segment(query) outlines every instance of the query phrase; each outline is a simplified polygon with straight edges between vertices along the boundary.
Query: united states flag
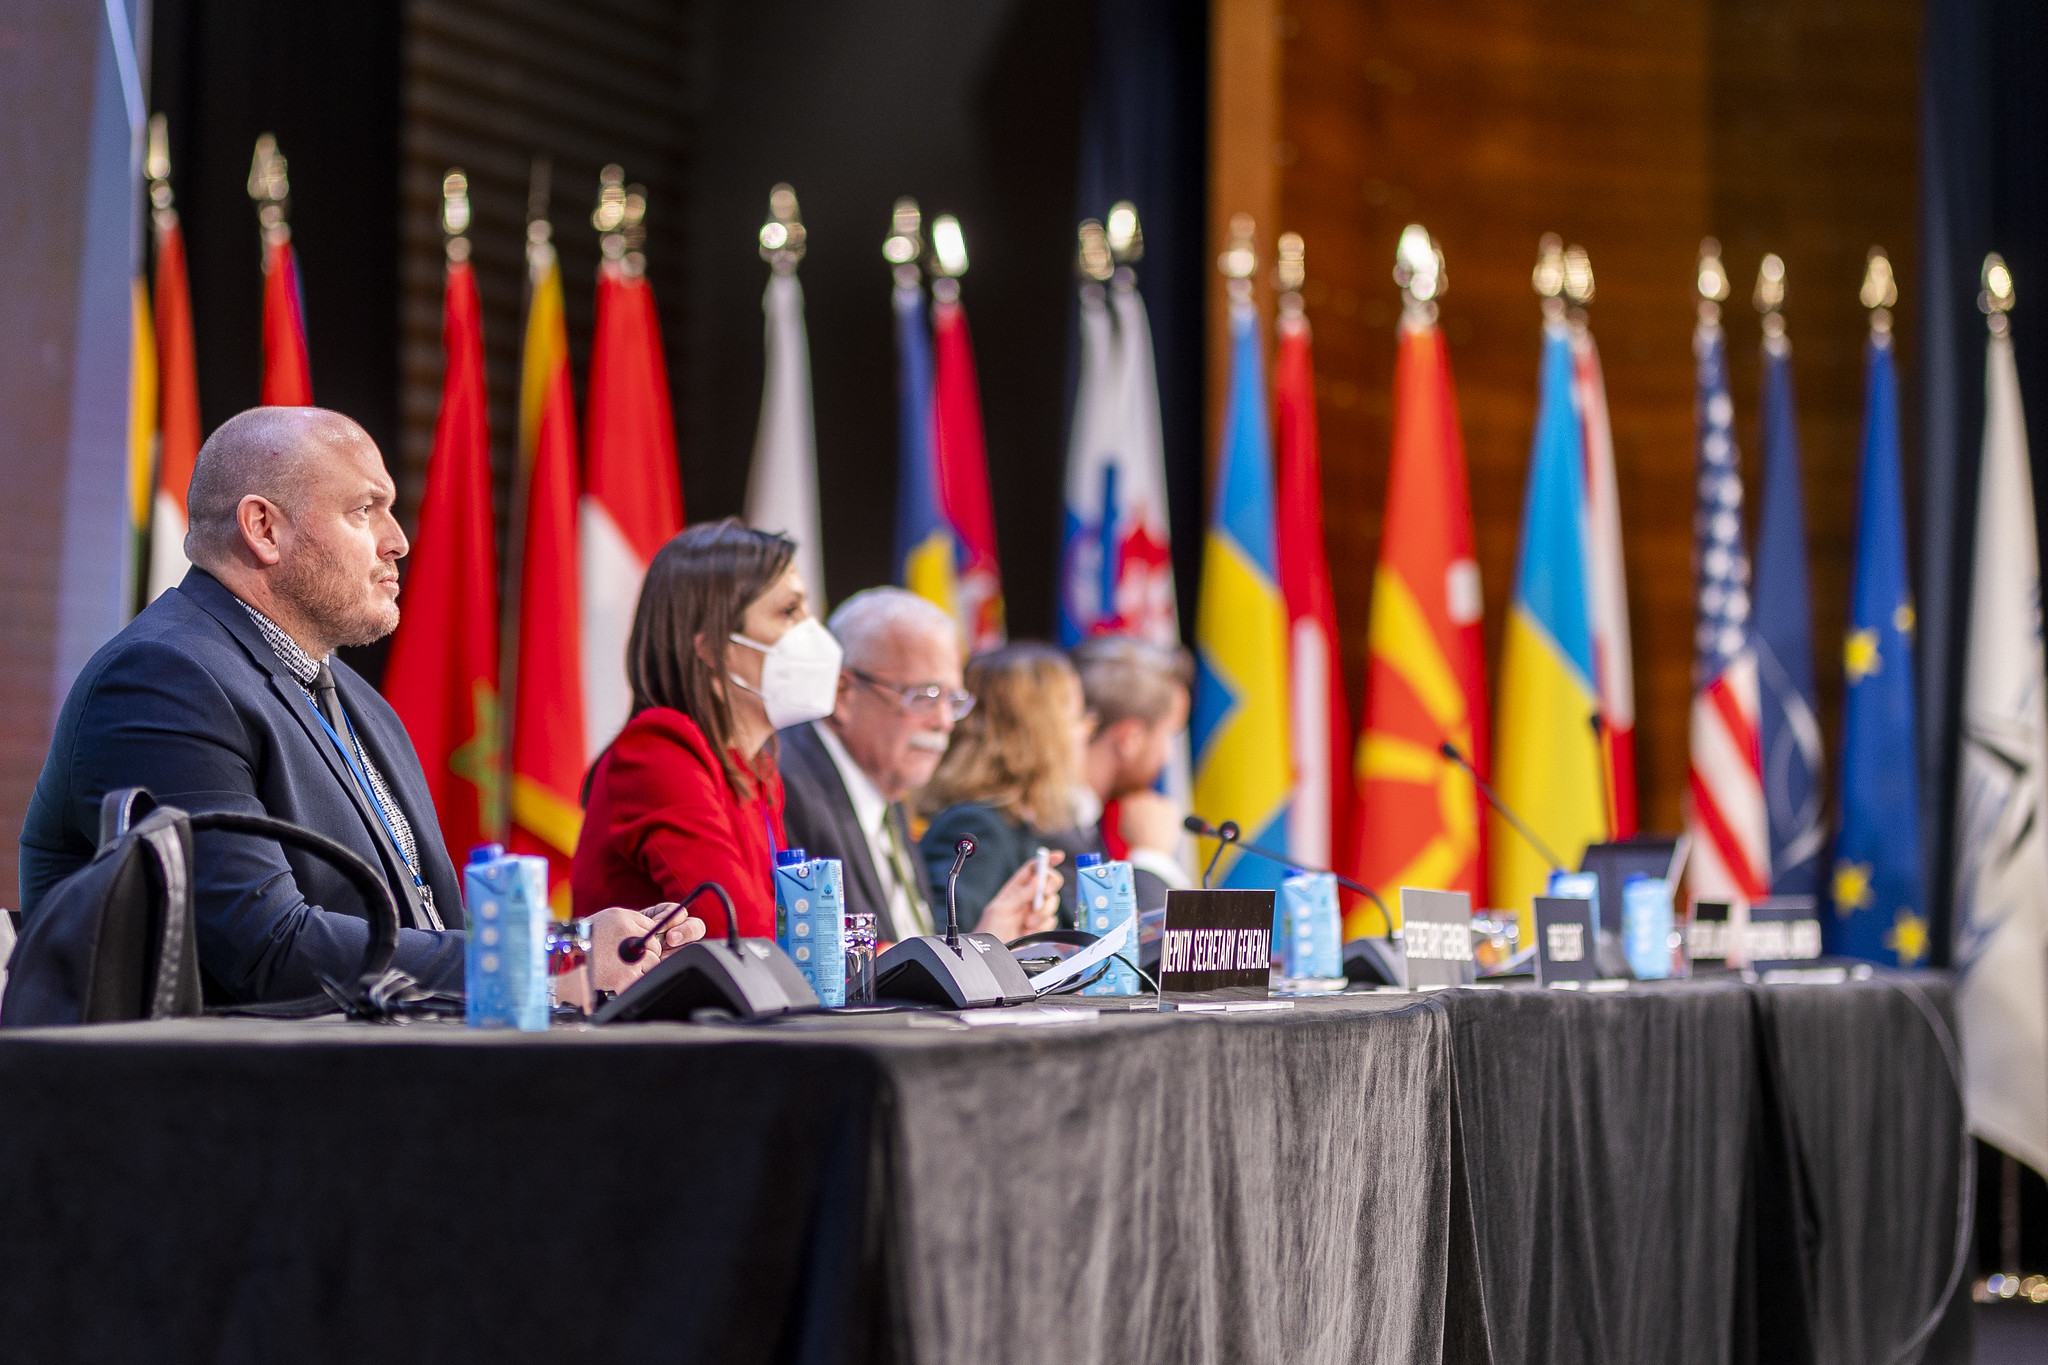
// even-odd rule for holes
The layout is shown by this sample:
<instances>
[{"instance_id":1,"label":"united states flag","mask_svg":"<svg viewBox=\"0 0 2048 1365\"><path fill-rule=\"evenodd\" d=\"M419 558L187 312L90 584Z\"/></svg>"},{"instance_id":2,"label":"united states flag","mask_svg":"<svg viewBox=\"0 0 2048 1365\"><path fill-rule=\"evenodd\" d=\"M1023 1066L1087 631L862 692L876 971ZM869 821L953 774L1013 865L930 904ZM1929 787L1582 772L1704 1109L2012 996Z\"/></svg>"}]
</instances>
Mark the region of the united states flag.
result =
<instances>
[{"instance_id":1,"label":"united states flag","mask_svg":"<svg viewBox=\"0 0 2048 1365\"><path fill-rule=\"evenodd\" d=\"M1748 902L1768 893L1769 840L1761 776L1758 673L1751 637L1750 564L1743 531L1743 488L1732 425L1722 331L1717 320L1702 320L1695 334L1697 393L1697 503L1695 527L1696 641L1687 822L1692 837L1691 884L1694 898Z\"/></svg>"}]
</instances>

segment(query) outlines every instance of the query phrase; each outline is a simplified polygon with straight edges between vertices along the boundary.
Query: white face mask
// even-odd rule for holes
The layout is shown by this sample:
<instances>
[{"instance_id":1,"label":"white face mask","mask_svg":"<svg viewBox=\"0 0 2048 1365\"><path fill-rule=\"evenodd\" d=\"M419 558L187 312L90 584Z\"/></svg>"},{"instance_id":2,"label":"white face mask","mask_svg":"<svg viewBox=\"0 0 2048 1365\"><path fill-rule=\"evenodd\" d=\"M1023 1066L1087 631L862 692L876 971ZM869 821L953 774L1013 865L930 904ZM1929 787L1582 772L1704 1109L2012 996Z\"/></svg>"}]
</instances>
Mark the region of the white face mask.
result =
<instances>
[{"instance_id":1,"label":"white face mask","mask_svg":"<svg viewBox=\"0 0 2048 1365\"><path fill-rule=\"evenodd\" d=\"M763 653L760 687L753 688L729 673L732 683L760 697L771 725L779 729L824 718L834 711L843 655L842 646L816 618L807 618L789 629L771 648L737 633L729 637L732 642Z\"/></svg>"}]
</instances>

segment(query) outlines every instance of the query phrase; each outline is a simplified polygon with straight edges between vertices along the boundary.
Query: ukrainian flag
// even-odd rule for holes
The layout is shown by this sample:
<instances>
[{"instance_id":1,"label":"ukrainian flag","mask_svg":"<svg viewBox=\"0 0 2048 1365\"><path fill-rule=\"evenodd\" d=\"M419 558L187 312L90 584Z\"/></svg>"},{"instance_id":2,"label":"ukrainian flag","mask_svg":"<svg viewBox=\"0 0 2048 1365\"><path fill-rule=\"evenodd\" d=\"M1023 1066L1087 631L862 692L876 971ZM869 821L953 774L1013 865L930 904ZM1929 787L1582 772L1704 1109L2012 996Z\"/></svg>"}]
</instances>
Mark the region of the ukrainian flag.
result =
<instances>
[{"instance_id":1,"label":"ukrainian flag","mask_svg":"<svg viewBox=\"0 0 2048 1365\"><path fill-rule=\"evenodd\" d=\"M1247 300L1232 304L1232 372L1213 511L1206 538L1196 626L1197 677L1191 721L1195 767L1193 794L1196 810L1213 822L1236 820L1246 842L1284 850L1292 779L1287 711L1286 612L1278 583L1272 462L1257 315ZM1229 852L1218 866L1218 886L1278 887L1284 868Z\"/></svg>"},{"instance_id":2,"label":"ukrainian flag","mask_svg":"<svg viewBox=\"0 0 2048 1365\"><path fill-rule=\"evenodd\" d=\"M1498 697L1497 791L1505 804L1523 817L1554 855L1576 868L1587 844L1606 839L1608 828L1593 668L1582 431L1572 400L1573 357L1568 329L1562 320L1546 324L1538 415L1514 595L1508 616ZM1520 834L1493 816L1490 886L1494 902L1519 914L1524 945L1533 941L1532 898L1544 892L1549 866Z\"/></svg>"},{"instance_id":3,"label":"ukrainian flag","mask_svg":"<svg viewBox=\"0 0 2048 1365\"><path fill-rule=\"evenodd\" d=\"M935 421L932 347L921 285L913 284L895 289L899 367L899 477L895 535L896 561L902 585L958 619L956 581L956 544L952 526L943 509L935 456Z\"/></svg>"}]
</instances>

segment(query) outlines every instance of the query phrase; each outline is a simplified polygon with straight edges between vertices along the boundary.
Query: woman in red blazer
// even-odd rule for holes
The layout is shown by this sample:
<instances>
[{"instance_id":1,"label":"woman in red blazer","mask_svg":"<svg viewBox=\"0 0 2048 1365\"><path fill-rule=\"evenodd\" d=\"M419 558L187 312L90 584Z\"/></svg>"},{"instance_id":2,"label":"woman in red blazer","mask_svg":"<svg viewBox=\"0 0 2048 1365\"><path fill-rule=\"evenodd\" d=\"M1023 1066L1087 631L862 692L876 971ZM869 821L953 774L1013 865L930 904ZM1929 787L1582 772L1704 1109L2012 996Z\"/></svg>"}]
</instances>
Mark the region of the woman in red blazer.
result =
<instances>
[{"instance_id":1,"label":"woman in red blazer","mask_svg":"<svg viewBox=\"0 0 2048 1365\"><path fill-rule=\"evenodd\" d=\"M589 774L584 821L571 869L574 912L580 916L611 905L641 907L679 899L704 881L717 881L732 897L743 937L772 937L774 930L773 857L784 846L782 786L772 743L776 729L831 713L840 667L839 647L809 613L804 582L793 564L794 542L729 520L689 527L657 551L644 581L627 650L634 713ZM691 907L713 937L726 933L724 908L708 894Z\"/></svg>"}]
</instances>

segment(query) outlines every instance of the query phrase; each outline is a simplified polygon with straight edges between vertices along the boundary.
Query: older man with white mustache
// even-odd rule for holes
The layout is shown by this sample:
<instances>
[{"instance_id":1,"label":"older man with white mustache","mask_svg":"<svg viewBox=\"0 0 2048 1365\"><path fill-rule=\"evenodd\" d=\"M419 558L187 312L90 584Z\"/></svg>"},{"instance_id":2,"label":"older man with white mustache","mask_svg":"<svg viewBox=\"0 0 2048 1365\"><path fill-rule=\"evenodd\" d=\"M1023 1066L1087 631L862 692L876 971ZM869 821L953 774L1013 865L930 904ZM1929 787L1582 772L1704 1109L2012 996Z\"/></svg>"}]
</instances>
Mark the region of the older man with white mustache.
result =
<instances>
[{"instance_id":1,"label":"older man with white mustache","mask_svg":"<svg viewBox=\"0 0 2048 1365\"><path fill-rule=\"evenodd\" d=\"M929 780L948 745L955 722L972 708L974 698L963 689L960 637L951 616L921 597L897 588L874 588L856 594L838 607L827 624L845 652L835 712L825 720L781 731L779 762L785 790L785 826L792 845L842 862L847 911L875 913L879 937L888 942L935 930L902 802ZM1053 925L1062 874L1050 873L1041 899L1033 903L1035 870L1027 863L981 912L980 926L1007 939Z\"/></svg>"}]
</instances>

